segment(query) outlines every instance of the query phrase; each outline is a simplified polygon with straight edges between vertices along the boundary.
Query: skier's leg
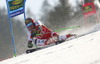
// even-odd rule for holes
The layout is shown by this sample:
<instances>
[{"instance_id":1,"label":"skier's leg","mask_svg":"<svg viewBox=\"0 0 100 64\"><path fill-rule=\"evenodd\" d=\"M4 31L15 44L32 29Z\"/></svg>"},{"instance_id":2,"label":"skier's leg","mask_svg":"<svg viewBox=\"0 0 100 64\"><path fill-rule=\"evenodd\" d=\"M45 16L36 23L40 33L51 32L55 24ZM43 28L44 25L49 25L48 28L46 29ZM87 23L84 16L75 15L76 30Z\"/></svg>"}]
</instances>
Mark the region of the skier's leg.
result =
<instances>
[{"instance_id":1,"label":"skier's leg","mask_svg":"<svg viewBox=\"0 0 100 64\"><path fill-rule=\"evenodd\" d=\"M37 39L36 42L37 45L40 46L44 46L47 39Z\"/></svg>"},{"instance_id":2,"label":"skier's leg","mask_svg":"<svg viewBox=\"0 0 100 64\"><path fill-rule=\"evenodd\" d=\"M65 40L70 37L73 36L77 36L74 34L66 34L68 35L59 36L59 41Z\"/></svg>"},{"instance_id":3,"label":"skier's leg","mask_svg":"<svg viewBox=\"0 0 100 64\"><path fill-rule=\"evenodd\" d=\"M59 36L59 40L55 43L56 45L63 42L68 38L72 36L77 36L74 34L66 34L68 35Z\"/></svg>"},{"instance_id":4,"label":"skier's leg","mask_svg":"<svg viewBox=\"0 0 100 64\"><path fill-rule=\"evenodd\" d=\"M61 43L65 41L67 38L67 36L65 35L61 36L59 36L58 39L59 40L55 43L56 45Z\"/></svg>"}]
</instances>

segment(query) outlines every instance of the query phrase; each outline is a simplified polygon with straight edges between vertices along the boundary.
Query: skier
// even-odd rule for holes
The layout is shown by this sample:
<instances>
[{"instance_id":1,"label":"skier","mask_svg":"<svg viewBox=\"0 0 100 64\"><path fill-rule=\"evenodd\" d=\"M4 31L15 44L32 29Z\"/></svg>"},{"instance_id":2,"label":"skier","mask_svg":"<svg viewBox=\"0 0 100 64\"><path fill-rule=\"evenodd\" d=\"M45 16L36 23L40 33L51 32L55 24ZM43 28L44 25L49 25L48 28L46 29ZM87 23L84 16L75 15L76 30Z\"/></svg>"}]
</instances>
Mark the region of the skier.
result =
<instances>
[{"instance_id":1,"label":"skier","mask_svg":"<svg viewBox=\"0 0 100 64\"><path fill-rule=\"evenodd\" d=\"M31 18L27 18L25 22L26 26L28 29L27 33L28 37L28 47L31 48L33 47L32 41L35 36L35 44L41 46L50 45L48 44L56 43L56 44L61 41L65 40L71 36L73 36L73 34L63 35L65 36L60 36L55 32L52 31L46 27L39 21L35 21ZM36 34L41 34L39 35Z\"/></svg>"}]
</instances>

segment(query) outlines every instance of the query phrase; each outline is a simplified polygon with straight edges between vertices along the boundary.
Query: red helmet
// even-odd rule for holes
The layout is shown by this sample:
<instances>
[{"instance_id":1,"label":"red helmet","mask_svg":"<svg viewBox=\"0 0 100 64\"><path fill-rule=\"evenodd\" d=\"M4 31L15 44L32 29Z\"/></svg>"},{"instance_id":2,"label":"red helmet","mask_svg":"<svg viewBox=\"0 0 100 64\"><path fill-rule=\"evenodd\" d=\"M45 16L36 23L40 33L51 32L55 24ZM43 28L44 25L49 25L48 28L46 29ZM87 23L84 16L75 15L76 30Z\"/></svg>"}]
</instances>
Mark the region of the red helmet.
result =
<instances>
[{"instance_id":1,"label":"red helmet","mask_svg":"<svg viewBox=\"0 0 100 64\"><path fill-rule=\"evenodd\" d=\"M32 18L27 18L25 21L25 23L26 25L30 23L30 22L34 23L34 20L30 19Z\"/></svg>"}]
</instances>

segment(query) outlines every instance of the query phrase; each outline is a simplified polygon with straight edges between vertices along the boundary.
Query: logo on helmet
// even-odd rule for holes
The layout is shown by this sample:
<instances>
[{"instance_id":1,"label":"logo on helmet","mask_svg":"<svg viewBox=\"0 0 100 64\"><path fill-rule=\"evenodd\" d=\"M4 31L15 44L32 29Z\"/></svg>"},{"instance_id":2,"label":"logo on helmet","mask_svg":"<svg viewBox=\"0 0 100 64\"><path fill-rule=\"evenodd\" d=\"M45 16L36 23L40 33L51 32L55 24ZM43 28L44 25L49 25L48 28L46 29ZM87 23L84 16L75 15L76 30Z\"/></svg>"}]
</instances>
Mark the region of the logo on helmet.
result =
<instances>
[{"instance_id":1,"label":"logo on helmet","mask_svg":"<svg viewBox=\"0 0 100 64\"><path fill-rule=\"evenodd\" d=\"M26 24L30 22L29 19L26 19L25 24L26 22Z\"/></svg>"}]
</instances>

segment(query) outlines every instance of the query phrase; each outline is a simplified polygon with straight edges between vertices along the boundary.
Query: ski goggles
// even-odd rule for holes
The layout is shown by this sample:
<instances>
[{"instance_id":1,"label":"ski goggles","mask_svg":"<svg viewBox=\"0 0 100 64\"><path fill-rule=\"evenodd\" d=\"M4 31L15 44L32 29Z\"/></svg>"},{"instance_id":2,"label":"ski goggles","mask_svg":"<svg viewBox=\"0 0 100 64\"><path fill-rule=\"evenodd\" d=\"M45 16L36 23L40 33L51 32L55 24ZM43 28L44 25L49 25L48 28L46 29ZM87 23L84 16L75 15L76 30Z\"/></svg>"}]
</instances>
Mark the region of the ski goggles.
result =
<instances>
[{"instance_id":1,"label":"ski goggles","mask_svg":"<svg viewBox=\"0 0 100 64\"><path fill-rule=\"evenodd\" d=\"M30 24L29 22L26 26L28 27L33 25L31 21Z\"/></svg>"}]
</instances>

